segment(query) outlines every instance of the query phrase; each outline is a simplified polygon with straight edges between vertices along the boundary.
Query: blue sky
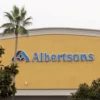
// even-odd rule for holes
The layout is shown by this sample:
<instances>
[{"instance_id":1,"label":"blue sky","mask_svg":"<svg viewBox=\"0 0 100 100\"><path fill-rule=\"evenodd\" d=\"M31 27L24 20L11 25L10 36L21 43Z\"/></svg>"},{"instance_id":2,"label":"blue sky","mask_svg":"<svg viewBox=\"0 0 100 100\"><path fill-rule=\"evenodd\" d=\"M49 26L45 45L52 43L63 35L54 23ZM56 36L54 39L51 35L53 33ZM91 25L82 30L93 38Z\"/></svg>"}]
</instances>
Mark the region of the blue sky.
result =
<instances>
[{"instance_id":1,"label":"blue sky","mask_svg":"<svg viewBox=\"0 0 100 100\"><path fill-rule=\"evenodd\" d=\"M1 1L0 2L0 25L1 25L8 20L6 18L5 20L4 13L6 11L11 11L13 5L17 5L19 7L25 6L26 9L28 13L28 16L32 16L33 18L32 23L33 21L33 25L30 27L27 28L36 28L53 27L64 27L81 28L98 29L100 29L100 0L3 0Z\"/></svg>"}]
</instances>

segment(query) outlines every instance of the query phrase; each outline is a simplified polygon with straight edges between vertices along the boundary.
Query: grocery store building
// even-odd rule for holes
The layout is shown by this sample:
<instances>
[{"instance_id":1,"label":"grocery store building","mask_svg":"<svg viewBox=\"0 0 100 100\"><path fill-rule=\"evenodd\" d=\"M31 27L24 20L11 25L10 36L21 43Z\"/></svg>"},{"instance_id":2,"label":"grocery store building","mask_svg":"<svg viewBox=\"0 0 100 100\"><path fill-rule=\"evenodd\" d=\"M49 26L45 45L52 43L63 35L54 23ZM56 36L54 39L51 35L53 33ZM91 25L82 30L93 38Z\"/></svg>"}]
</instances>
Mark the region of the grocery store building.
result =
<instances>
[{"instance_id":1,"label":"grocery store building","mask_svg":"<svg viewBox=\"0 0 100 100\"><path fill-rule=\"evenodd\" d=\"M41 28L39 29L35 29L29 30L29 35L27 36L19 36L18 45L18 51L16 55L20 73L17 75L16 80L17 91L16 96L16 100L46 100L69 100L66 98L76 91L80 83L84 83L85 82L89 84L90 84L93 79L96 79L100 77L100 32L99 30L85 29L65 28ZM14 50L15 40L14 36L4 36L0 35L0 46L1 44L4 49L5 47L5 55L3 55L2 59L2 63L6 65L10 64L13 60Z\"/></svg>"}]
</instances>

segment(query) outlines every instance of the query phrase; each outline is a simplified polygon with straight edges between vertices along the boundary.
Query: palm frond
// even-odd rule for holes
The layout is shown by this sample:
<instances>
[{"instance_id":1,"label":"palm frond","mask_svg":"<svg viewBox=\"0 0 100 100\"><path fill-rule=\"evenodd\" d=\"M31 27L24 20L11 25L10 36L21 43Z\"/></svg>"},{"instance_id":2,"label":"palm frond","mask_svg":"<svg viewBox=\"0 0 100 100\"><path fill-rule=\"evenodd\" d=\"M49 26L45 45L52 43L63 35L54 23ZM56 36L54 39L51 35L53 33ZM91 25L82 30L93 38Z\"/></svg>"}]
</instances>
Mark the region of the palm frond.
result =
<instances>
[{"instance_id":1,"label":"palm frond","mask_svg":"<svg viewBox=\"0 0 100 100\"><path fill-rule=\"evenodd\" d=\"M3 35L6 35L13 34L15 30L15 28L6 28L5 30L4 28Z\"/></svg>"},{"instance_id":2,"label":"palm frond","mask_svg":"<svg viewBox=\"0 0 100 100\"><path fill-rule=\"evenodd\" d=\"M20 10L17 6L13 6L13 10L10 12L11 13L5 12L5 16L11 21L9 22L4 24L0 27L4 29L3 35L17 33L23 35L28 34L28 32L26 28L26 26L30 25L33 23L31 21L32 17L25 18L25 17L27 13L24 7L23 6Z\"/></svg>"},{"instance_id":3,"label":"palm frond","mask_svg":"<svg viewBox=\"0 0 100 100\"><path fill-rule=\"evenodd\" d=\"M1 28L10 28L15 26L11 23L6 23L4 24L0 27Z\"/></svg>"},{"instance_id":4,"label":"palm frond","mask_svg":"<svg viewBox=\"0 0 100 100\"><path fill-rule=\"evenodd\" d=\"M24 35L28 35L28 33L27 28L26 30L23 26L19 26L18 29L19 34Z\"/></svg>"},{"instance_id":5,"label":"palm frond","mask_svg":"<svg viewBox=\"0 0 100 100\"><path fill-rule=\"evenodd\" d=\"M19 17L19 8L17 6L13 6L13 11L11 11L11 12L15 19L18 15Z\"/></svg>"},{"instance_id":6,"label":"palm frond","mask_svg":"<svg viewBox=\"0 0 100 100\"><path fill-rule=\"evenodd\" d=\"M16 24L19 24L21 21L21 16L17 16L15 20Z\"/></svg>"},{"instance_id":7,"label":"palm frond","mask_svg":"<svg viewBox=\"0 0 100 100\"><path fill-rule=\"evenodd\" d=\"M22 7L21 10L21 12L24 12L25 11L25 7Z\"/></svg>"},{"instance_id":8,"label":"palm frond","mask_svg":"<svg viewBox=\"0 0 100 100\"><path fill-rule=\"evenodd\" d=\"M24 22L28 22L28 21L32 20L32 17L29 17L25 19Z\"/></svg>"},{"instance_id":9,"label":"palm frond","mask_svg":"<svg viewBox=\"0 0 100 100\"><path fill-rule=\"evenodd\" d=\"M21 9L21 16L22 20L24 20L27 13L27 12L23 6Z\"/></svg>"},{"instance_id":10,"label":"palm frond","mask_svg":"<svg viewBox=\"0 0 100 100\"><path fill-rule=\"evenodd\" d=\"M7 12L3 12L5 13L5 17L7 17L12 23L14 20L13 16L9 13Z\"/></svg>"},{"instance_id":11,"label":"palm frond","mask_svg":"<svg viewBox=\"0 0 100 100\"><path fill-rule=\"evenodd\" d=\"M32 24L33 23L29 21L33 18L31 17L29 17L27 18L23 21L23 26L27 26Z\"/></svg>"},{"instance_id":12,"label":"palm frond","mask_svg":"<svg viewBox=\"0 0 100 100\"><path fill-rule=\"evenodd\" d=\"M32 25L32 22L23 22L23 26L25 27L26 26Z\"/></svg>"}]
</instances>

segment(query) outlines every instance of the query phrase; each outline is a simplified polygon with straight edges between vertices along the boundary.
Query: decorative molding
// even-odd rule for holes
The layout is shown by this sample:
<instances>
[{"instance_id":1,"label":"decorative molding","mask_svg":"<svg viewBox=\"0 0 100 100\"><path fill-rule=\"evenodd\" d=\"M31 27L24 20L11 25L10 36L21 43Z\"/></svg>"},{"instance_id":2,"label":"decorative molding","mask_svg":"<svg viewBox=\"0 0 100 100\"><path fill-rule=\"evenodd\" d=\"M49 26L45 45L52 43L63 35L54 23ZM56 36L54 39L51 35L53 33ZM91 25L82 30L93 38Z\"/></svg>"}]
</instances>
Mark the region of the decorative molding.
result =
<instances>
[{"instance_id":1,"label":"decorative molding","mask_svg":"<svg viewBox=\"0 0 100 100\"><path fill-rule=\"evenodd\" d=\"M70 94L76 92L76 90L54 90L50 89L52 90L17 90L16 96L67 96L72 95Z\"/></svg>"},{"instance_id":2,"label":"decorative molding","mask_svg":"<svg viewBox=\"0 0 100 100\"><path fill-rule=\"evenodd\" d=\"M65 35L65 34L69 35L73 35L86 36L93 36L100 37L100 30L96 30L84 29L80 29L76 28L78 29L74 28L40 28L38 29L32 29L27 32L29 32L28 36L44 35L50 35L57 34L61 34ZM0 39L8 39L16 37L13 35L9 35L3 36L1 32L0 37ZM23 37L24 36L25 38L25 35L21 36L20 34L19 37Z\"/></svg>"}]
</instances>

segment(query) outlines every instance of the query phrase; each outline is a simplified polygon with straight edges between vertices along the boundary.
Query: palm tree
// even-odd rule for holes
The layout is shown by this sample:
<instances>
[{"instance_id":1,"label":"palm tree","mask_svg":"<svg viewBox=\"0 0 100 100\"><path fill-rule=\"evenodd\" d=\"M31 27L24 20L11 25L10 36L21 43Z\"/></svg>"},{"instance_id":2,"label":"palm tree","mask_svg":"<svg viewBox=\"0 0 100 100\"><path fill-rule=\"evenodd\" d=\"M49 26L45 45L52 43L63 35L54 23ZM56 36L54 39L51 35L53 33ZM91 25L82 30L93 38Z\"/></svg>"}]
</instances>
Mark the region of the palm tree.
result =
<instances>
[{"instance_id":1,"label":"palm tree","mask_svg":"<svg viewBox=\"0 0 100 100\"><path fill-rule=\"evenodd\" d=\"M14 61L13 65L14 63L13 67L15 65L16 68L16 56L18 45L18 37L19 33L21 35L27 35L28 33L27 29L25 28L28 26L32 24L32 22L30 20L33 18L29 17L26 18L27 12L23 6L20 10L17 6L13 6L13 8L11 12L5 12L5 17L8 18L8 22L3 24L3 25L0 27L4 29L3 34L4 35L10 35L14 34L15 36L15 48L14 57ZM13 75L12 80L13 80L12 84L15 89L15 76L13 73L12 77ZM14 98L14 95L13 96Z\"/></svg>"},{"instance_id":2,"label":"palm tree","mask_svg":"<svg viewBox=\"0 0 100 100\"><path fill-rule=\"evenodd\" d=\"M5 17L8 18L9 21L8 22L3 24L3 25L0 27L4 29L3 34L4 35L9 35L14 34L15 36L15 45L14 60L15 65L16 63L16 54L18 46L18 37L19 33L21 35L27 35L28 33L27 29L25 28L28 26L32 24L33 23L29 20L33 19L30 17L26 18L27 11L26 11L24 7L23 6L20 10L17 6L13 6L13 10L10 12L5 12Z\"/></svg>"}]
</instances>

